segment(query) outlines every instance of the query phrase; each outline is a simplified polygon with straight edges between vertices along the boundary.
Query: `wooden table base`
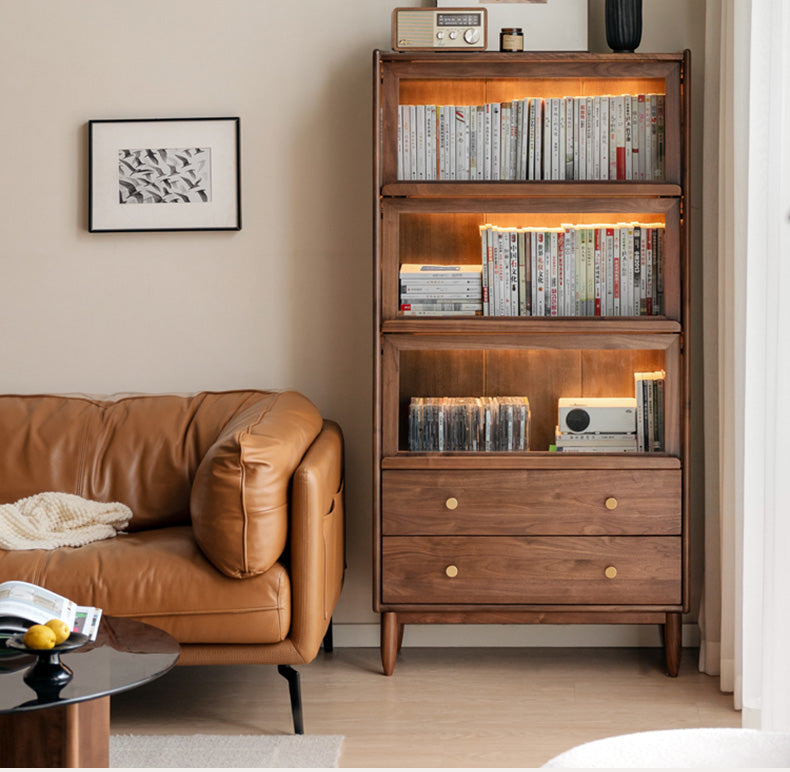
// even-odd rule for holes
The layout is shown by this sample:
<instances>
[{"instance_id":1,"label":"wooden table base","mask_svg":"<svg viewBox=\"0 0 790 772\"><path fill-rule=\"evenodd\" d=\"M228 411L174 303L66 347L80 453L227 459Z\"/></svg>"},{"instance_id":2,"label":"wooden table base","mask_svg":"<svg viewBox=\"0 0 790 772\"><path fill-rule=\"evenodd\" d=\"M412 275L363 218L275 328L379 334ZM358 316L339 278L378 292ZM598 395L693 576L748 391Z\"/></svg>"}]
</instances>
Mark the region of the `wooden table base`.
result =
<instances>
[{"instance_id":1,"label":"wooden table base","mask_svg":"<svg viewBox=\"0 0 790 772\"><path fill-rule=\"evenodd\" d=\"M17 713L0 715L0 767L57 767L66 768L109 767L110 696L101 698L67 705Z\"/></svg>"}]
</instances>

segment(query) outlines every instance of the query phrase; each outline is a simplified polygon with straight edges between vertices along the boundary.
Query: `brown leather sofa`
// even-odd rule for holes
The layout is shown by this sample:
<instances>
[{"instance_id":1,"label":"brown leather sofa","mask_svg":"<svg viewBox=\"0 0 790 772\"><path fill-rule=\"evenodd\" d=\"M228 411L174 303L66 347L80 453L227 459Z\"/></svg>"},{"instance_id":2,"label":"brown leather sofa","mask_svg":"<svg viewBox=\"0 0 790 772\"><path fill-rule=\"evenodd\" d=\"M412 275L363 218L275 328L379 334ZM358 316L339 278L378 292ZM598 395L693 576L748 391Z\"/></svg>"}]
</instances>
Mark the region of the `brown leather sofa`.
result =
<instances>
[{"instance_id":1,"label":"brown leather sofa","mask_svg":"<svg viewBox=\"0 0 790 772\"><path fill-rule=\"evenodd\" d=\"M0 550L0 581L14 579L37 583L85 605L101 607L106 615L138 619L167 631L182 644L181 664L275 664L289 682L295 731L303 732L298 672L290 666L312 662L322 643L331 647L331 617L340 594L344 573L343 440L339 426L323 419L314 405L300 393L244 390L181 395L136 395L107 398L44 395L0 395L0 503L11 503L44 490L71 493L93 500L123 502L134 512L127 533L79 547L62 547L52 550Z\"/></svg>"}]
</instances>

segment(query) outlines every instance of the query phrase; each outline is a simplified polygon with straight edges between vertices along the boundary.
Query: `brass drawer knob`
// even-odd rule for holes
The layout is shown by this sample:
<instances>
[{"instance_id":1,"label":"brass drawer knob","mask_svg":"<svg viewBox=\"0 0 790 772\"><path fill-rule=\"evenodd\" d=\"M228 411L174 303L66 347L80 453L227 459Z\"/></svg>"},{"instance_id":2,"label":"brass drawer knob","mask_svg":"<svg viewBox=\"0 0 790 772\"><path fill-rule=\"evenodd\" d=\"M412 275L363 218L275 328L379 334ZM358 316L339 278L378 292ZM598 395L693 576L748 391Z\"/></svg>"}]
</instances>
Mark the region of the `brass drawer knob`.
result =
<instances>
[{"instance_id":1,"label":"brass drawer knob","mask_svg":"<svg viewBox=\"0 0 790 772\"><path fill-rule=\"evenodd\" d=\"M607 497L605 501L605 507L609 510L613 510L617 508L618 502L616 498L612 497Z\"/></svg>"},{"instance_id":2,"label":"brass drawer knob","mask_svg":"<svg viewBox=\"0 0 790 772\"><path fill-rule=\"evenodd\" d=\"M608 566L605 570L605 575L608 579L612 579L616 577L617 573L617 569L613 566Z\"/></svg>"},{"instance_id":3,"label":"brass drawer knob","mask_svg":"<svg viewBox=\"0 0 790 772\"><path fill-rule=\"evenodd\" d=\"M455 510L458 506L458 500L453 497L449 497L445 502L445 507L449 510Z\"/></svg>"},{"instance_id":4,"label":"brass drawer knob","mask_svg":"<svg viewBox=\"0 0 790 772\"><path fill-rule=\"evenodd\" d=\"M448 565L445 570L446 575L450 578L455 578L458 574L458 570L457 566L453 565Z\"/></svg>"}]
</instances>

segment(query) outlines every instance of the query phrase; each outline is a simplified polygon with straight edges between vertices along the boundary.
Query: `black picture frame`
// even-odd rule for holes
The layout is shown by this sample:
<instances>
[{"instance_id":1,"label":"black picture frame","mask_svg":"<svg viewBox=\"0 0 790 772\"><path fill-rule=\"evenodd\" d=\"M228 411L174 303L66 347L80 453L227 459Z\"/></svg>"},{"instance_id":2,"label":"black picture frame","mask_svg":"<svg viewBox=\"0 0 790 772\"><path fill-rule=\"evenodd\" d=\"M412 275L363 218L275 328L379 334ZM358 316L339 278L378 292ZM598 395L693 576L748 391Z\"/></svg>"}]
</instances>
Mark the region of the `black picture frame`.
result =
<instances>
[{"instance_id":1,"label":"black picture frame","mask_svg":"<svg viewBox=\"0 0 790 772\"><path fill-rule=\"evenodd\" d=\"M88 122L89 149L89 174L88 231L93 232L186 231L237 231L241 229L240 117L204 117L192 118L94 119Z\"/></svg>"}]
</instances>

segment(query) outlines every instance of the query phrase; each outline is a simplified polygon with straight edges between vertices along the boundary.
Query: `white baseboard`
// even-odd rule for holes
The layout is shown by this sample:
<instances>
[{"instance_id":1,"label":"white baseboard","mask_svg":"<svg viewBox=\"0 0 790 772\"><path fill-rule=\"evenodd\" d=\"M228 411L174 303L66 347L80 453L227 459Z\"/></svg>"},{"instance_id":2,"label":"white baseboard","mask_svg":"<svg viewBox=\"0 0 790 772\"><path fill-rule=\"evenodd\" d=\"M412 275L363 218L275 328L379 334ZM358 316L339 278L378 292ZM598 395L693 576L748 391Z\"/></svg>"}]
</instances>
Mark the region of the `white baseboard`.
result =
<instances>
[{"instance_id":1,"label":"white baseboard","mask_svg":"<svg viewBox=\"0 0 790 772\"><path fill-rule=\"evenodd\" d=\"M429 625L406 625L403 642L403 647L657 647L663 644L659 625L634 625L622 624L614 625L469 625L465 624ZM349 624L335 623L333 627L334 646L352 648L378 647L380 643L380 629L378 624ZM699 646L700 637L697 623L684 624L682 629L683 647Z\"/></svg>"}]
</instances>

